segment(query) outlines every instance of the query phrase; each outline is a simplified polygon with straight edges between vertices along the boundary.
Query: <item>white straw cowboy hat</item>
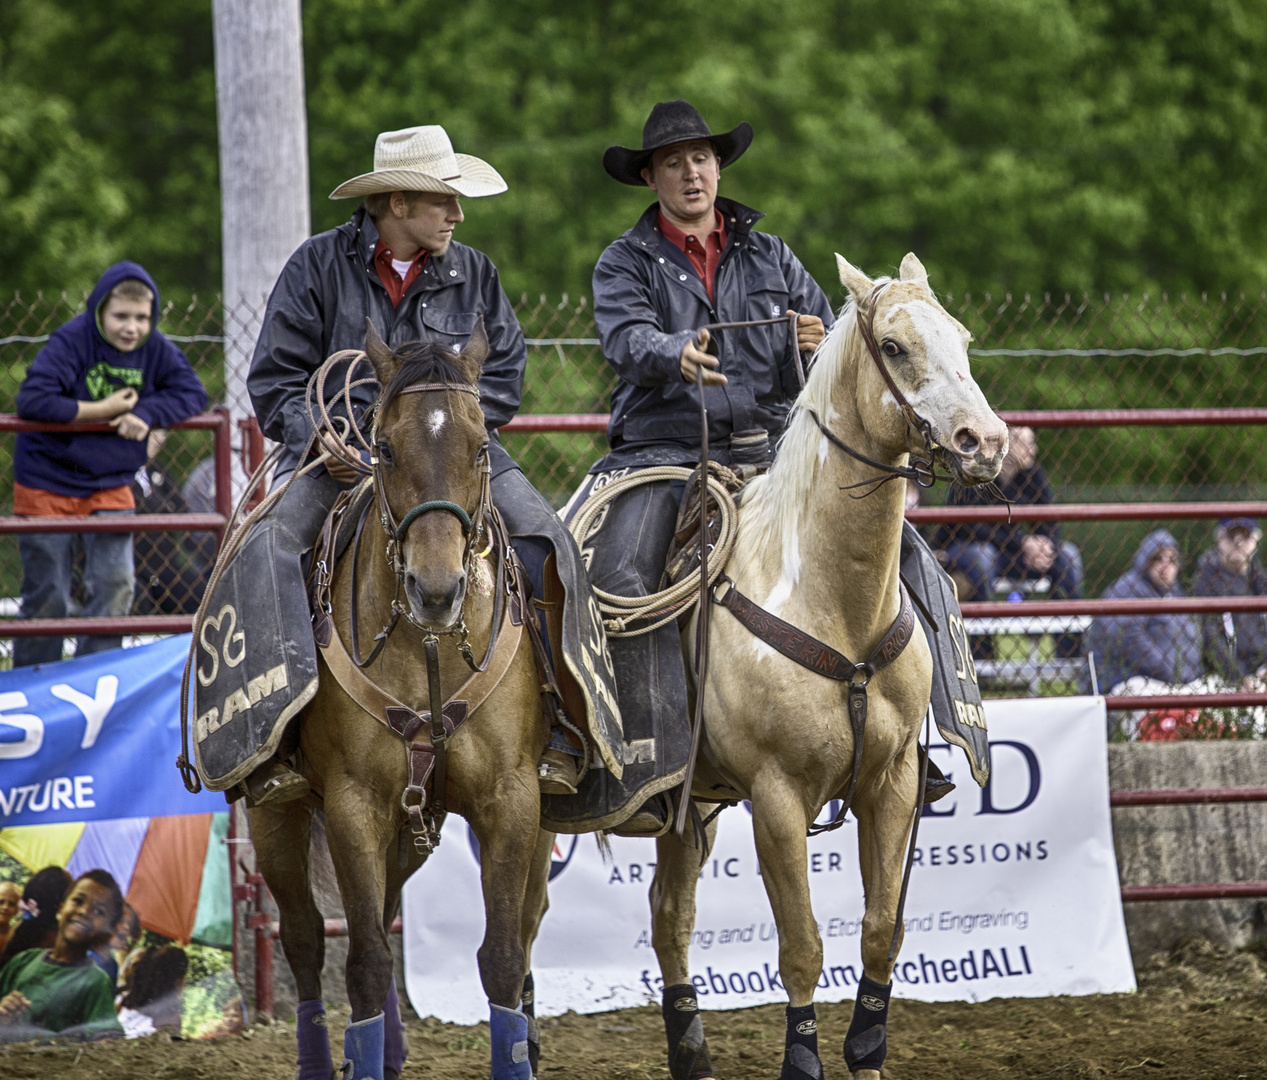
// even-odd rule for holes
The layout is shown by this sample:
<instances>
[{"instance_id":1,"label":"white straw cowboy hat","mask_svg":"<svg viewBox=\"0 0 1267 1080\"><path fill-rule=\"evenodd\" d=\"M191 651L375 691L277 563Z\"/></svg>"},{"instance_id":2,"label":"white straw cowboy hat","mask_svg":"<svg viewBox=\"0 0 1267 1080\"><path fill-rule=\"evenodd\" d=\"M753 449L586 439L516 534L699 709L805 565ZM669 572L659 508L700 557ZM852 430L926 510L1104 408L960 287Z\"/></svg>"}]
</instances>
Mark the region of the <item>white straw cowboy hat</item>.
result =
<instances>
[{"instance_id":1,"label":"white straw cowboy hat","mask_svg":"<svg viewBox=\"0 0 1267 1080\"><path fill-rule=\"evenodd\" d=\"M507 184L492 166L477 157L455 153L445 129L438 125L427 125L380 133L376 139L373 171L353 178L338 186L330 195L330 200L397 191L424 191L475 197L495 195L507 191Z\"/></svg>"}]
</instances>

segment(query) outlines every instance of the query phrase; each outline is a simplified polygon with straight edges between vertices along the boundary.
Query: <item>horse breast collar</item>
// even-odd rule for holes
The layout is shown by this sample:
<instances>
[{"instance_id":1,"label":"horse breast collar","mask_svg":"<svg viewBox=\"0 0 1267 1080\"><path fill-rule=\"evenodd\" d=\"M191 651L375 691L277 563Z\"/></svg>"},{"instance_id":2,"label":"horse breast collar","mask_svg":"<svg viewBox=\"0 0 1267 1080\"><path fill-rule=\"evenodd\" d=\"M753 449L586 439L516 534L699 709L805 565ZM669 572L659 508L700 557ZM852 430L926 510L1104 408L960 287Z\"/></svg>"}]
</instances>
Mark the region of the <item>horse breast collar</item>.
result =
<instances>
[{"instance_id":1,"label":"horse breast collar","mask_svg":"<svg viewBox=\"0 0 1267 1080\"><path fill-rule=\"evenodd\" d=\"M829 824L809 828L809 835L838 828L843 822L854 795L861 765L867 713L867 685L874 675L897 659L911 639L915 624L914 609L906 586L899 581L900 607L898 615L864 662L856 663L835 649L769 612L741 593L730 578L722 577L728 588L720 598L714 585L711 600L730 611L749 631L783 655L815 673L847 684L848 710L854 738L854 750L850 781L839 812Z\"/></svg>"}]
</instances>

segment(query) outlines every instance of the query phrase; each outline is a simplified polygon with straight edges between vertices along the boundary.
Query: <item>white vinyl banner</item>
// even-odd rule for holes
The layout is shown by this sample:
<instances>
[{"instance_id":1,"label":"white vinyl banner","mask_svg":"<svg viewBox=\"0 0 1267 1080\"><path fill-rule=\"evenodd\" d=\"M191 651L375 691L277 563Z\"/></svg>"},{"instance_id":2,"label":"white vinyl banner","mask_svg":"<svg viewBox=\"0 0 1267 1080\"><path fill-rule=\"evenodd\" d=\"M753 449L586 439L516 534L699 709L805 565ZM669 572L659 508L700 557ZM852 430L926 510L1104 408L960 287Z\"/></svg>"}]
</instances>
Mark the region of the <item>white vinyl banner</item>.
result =
<instances>
[{"instance_id":1,"label":"white vinyl banner","mask_svg":"<svg viewBox=\"0 0 1267 1080\"><path fill-rule=\"evenodd\" d=\"M1124 926L1110 820L1103 698L1086 697L986 701L992 751L992 779L984 790L975 786L960 750L933 742L933 760L960 786L922 817L905 915L906 936L894 973L894 995L932 1001L1132 991L1136 987ZM549 906L532 958L538 1015L596 1012L660 1001L661 980L651 943L648 891L655 869L655 841L612 837L612 855L605 860L592 836L558 836ZM757 866L749 812L743 805L722 813L716 843L699 881L697 919L689 960L701 1008L730 1009L787 1000L778 972L778 936ZM477 847L464 820L450 816L437 852L404 889L406 991L417 1013L464 1024L488 1018L475 958L484 928ZM809 839L810 887L825 954L816 998L826 1001L853 999L862 969L859 941L864 905L858 865L856 825L851 814L843 828Z\"/></svg>"}]
</instances>

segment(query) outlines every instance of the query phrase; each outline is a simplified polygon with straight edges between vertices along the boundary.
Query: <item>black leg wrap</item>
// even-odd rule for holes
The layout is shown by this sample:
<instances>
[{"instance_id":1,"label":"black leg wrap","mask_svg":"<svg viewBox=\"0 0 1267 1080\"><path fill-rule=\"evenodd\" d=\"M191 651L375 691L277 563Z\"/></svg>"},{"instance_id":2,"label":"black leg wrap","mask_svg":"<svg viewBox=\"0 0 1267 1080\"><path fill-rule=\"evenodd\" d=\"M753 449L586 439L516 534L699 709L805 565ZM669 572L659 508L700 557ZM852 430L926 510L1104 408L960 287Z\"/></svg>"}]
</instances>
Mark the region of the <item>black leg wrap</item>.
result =
<instances>
[{"instance_id":1,"label":"black leg wrap","mask_svg":"<svg viewBox=\"0 0 1267 1080\"><path fill-rule=\"evenodd\" d=\"M881 986L863 975L860 981L852 1020L844 1042L844 1059L851 1072L866 1069L879 1070L885 1060L887 1048L886 1043L887 1017L892 984Z\"/></svg>"},{"instance_id":2,"label":"black leg wrap","mask_svg":"<svg viewBox=\"0 0 1267 1080\"><path fill-rule=\"evenodd\" d=\"M818 1054L816 1017L814 1004L801 1007L788 1006L786 1012L786 1027L785 1054L779 1080L823 1080L823 1070Z\"/></svg>"},{"instance_id":3,"label":"black leg wrap","mask_svg":"<svg viewBox=\"0 0 1267 1080\"><path fill-rule=\"evenodd\" d=\"M672 1080L695 1080L711 1076L713 1072L698 1006L695 988L688 983L664 987L662 1009L668 1044L669 1069Z\"/></svg>"},{"instance_id":4,"label":"black leg wrap","mask_svg":"<svg viewBox=\"0 0 1267 1080\"><path fill-rule=\"evenodd\" d=\"M540 1047L539 1029L535 1017L535 998L533 977L530 971L525 977L521 997L521 1007L524 1014L528 1019L528 1058L532 1076L536 1077L539 1071Z\"/></svg>"}]
</instances>

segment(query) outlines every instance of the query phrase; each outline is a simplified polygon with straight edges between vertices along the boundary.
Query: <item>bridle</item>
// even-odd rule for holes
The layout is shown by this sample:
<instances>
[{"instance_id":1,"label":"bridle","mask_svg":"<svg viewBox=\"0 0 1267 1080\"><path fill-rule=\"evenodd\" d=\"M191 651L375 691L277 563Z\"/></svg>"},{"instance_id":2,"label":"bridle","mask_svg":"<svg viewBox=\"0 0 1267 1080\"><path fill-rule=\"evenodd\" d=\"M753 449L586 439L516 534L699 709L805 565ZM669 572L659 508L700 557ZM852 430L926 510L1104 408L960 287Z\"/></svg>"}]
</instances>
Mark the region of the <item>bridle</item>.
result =
<instances>
[{"instance_id":1,"label":"bridle","mask_svg":"<svg viewBox=\"0 0 1267 1080\"><path fill-rule=\"evenodd\" d=\"M489 443L486 438L477 456L477 466L482 474L480 495L474 514L469 514L465 508L450 500L428 500L414 506L397 522L393 514L387 495L377 451L378 413L371 430L371 473L381 525L388 537L387 556L400 585L404 583L405 567L400 555L400 548L409 529L420 517L435 511L448 512L457 518L462 525L465 542L462 564L469 572L477 541L484 535L487 509L490 504L491 463L489 453ZM478 402L480 395L477 387L464 385L429 382L409 385L401 389L396 396L414 393L445 392L461 392L473 395ZM405 617L424 630L409 611Z\"/></svg>"},{"instance_id":2,"label":"bridle","mask_svg":"<svg viewBox=\"0 0 1267 1080\"><path fill-rule=\"evenodd\" d=\"M907 439L910 463L904 466L895 466L875 460L851 447L828 428L812 407L805 405L798 406L812 418L819 429L832 445L884 475L843 486L842 490L869 487L858 499L873 493L885 484L899 478L911 480L922 488L931 488L937 479L933 457L938 446L932 432L931 422L917 412L898 386L878 347L874 329L875 313L879 298L893 281L877 283L864 303L857 306L856 317L859 330L867 347L867 351L898 405L907 424ZM925 456L918 458L911 434L917 434L923 438Z\"/></svg>"},{"instance_id":3,"label":"bridle","mask_svg":"<svg viewBox=\"0 0 1267 1080\"><path fill-rule=\"evenodd\" d=\"M386 490L378 450L379 412L370 430L370 471L380 523L387 537L386 558L398 582L392 601L392 615L375 637L375 644L368 657L361 659L357 625L356 550L352 554L351 622L352 632L352 657L358 667L367 667L379 655L402 616L431 640L446 636L457 636L460 651L472 672L483 672L488 665L498 638L507 553L500 550L494 600L493 627L482 663L476 663L466 624L466 597L453 624L438 630L419 621L410 606L400 598L404 589L405 564L400 551L410 527L423 516L438 511L452 514L461 524L466 543L462 552L462 568L470 582L476 571L476 563L493 549L494 541L489 525L489 509L492 504L492 466L487 438L476 457L476 466L481 472L479 499L472 514L451 499L429 499L414 506L397 522ZM471 394L479 402L479 388L454 383L415 383L399 390L396 394L459 393ZM359 549L365 519L363 515L357 527L354 548ZM486 541L480 551L480 540Z\"/></svg>"}]
</instances>

